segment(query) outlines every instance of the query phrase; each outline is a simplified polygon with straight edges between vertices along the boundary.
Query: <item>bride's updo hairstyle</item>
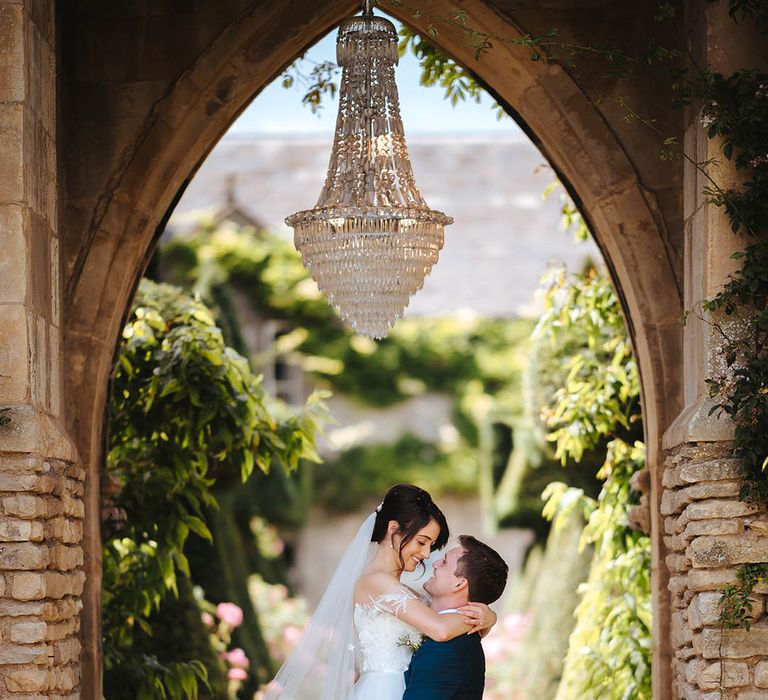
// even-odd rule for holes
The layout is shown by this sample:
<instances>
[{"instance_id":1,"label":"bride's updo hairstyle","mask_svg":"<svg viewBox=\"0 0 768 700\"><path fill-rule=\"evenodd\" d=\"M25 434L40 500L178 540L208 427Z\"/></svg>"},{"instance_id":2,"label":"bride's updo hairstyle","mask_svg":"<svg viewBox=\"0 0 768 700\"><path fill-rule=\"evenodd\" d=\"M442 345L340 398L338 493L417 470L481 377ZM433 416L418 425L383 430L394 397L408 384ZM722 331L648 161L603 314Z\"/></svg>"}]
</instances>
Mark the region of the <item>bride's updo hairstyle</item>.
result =
<instances>
[{"instance_id":1,"label":"bride's updo hairstyle","mask_svg":"<svg viewBox=\"0 0 768 700\"><path fill-rule=\"evenodd\" d=\"M446 518L427 491L411 484L399 484L390 488L378 509L371 540L372 542L381 543L387 535L389 522L394 520L398 523L401 539L398 552L401 564L404 565L402 550L431 520L435 520L440 530L435 542L431 546L431 551L441 550L447 543L449 538L449 530Z\"/></svg>"}]
</instances>

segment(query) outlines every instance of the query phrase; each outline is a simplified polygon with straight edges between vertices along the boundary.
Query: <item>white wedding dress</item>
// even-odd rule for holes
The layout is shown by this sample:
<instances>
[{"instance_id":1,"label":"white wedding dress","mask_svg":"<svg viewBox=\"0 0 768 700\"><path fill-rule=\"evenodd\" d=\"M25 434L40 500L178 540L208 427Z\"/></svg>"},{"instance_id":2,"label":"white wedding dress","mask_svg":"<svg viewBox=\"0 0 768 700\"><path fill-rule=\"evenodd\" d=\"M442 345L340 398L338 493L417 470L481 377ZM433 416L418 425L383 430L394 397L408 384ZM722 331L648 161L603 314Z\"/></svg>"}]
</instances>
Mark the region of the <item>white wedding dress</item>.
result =
<instances>
[{"instance_id":1,"label":"white wedding dress","mask_svg":"<svg viewBox=\"0 0 768 700\"><path fill-rule=\"evenodd\" d=\"M378 510L374 511L363 523L342 557L321 600L300 641L265 690L262 700L401 700L405 689L404 673L409 665L413 650L421 641L421 633L397 617L405 610L409 601L421 597L405 585L397 591L379 596L364 604L354 604L354 590L358 580L375 555L377 545L371 541Z\"/></svg>"},{"instance_id":2,"label":"white wedding dress","mask_svg":"<svg viewBox=\"0 0 768 700\"><path fill-rule=\"evenodd\" d=\"M421 642L422 636L420 632L400 619L398 615L404 611L409 601L419 597L406 587L397 592L387 593L372 599L369 604L354 604L354 622L357 639L356 663L360 676L353 689L352 700L401 700L405 689L404 672L408 669L413 651Z\"/></svg>"}]
</instances>

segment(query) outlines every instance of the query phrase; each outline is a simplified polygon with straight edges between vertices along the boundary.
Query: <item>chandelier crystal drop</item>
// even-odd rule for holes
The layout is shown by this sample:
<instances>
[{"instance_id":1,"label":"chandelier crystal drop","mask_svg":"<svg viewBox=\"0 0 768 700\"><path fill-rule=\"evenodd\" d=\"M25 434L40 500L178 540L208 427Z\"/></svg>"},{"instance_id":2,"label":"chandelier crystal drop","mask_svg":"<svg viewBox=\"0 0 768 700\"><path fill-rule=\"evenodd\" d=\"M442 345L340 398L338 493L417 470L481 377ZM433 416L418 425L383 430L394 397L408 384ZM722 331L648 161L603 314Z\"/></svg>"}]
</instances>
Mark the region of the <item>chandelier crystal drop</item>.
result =
<instances>
[{"instance_id":1,"label":"chandelier crystal drop","mask_svg":"<svg viewBox=\"0 0 768 700\"><path fill-rule=\"evenodd\" d=\"M429 208L416 187L405 140L394 73L398 58L398 40L394 25L386 19L372 15L370 0L366 1L364 13L341 22L337 40L337 61L342 69L338 117L326 181L315 207L291 215L285 222L294 229L294 242L318 287L356 332L375 338L385 337L395 320L401 317L411 298L422 287L443 246L444 226L454 222L451 217Z\"/></svg>"}]
</instances>

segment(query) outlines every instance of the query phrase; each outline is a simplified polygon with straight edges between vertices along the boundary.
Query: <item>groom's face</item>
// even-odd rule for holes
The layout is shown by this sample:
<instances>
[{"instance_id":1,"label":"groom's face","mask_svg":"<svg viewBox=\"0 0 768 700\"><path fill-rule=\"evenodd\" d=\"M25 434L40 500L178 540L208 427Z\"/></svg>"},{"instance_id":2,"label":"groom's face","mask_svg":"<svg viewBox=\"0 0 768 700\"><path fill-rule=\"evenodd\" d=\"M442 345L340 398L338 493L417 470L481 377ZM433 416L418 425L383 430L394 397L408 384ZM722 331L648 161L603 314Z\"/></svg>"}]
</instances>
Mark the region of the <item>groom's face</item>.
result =
<instances>
[{"instance_id":1,"label":"groom's face","mask_svg":"<svg viewBox=\"0 0 768 700\"><path fill-rule=\"evenodd\" d=\"M466 582L466 578L457 576L455 574L459 560L464 553L464 549L459 546L449 549L442 558L435 561L433 565L433 575L425 582L424 589L433 597L450 595L460 590Z\"/></svg>"}]
</instances>

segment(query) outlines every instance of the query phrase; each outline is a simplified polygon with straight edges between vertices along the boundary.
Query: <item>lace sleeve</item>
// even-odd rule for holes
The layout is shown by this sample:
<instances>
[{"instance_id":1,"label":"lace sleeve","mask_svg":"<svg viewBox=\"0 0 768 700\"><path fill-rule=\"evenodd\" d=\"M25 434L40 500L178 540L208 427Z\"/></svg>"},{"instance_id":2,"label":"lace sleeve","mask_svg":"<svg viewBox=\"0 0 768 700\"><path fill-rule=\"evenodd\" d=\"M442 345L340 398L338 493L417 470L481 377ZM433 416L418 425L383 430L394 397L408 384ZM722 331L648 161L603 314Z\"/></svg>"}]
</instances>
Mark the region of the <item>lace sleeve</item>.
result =
<instances>
[{"instance_id":1,"label":"lace sleeve","mask_svg":"<svg viewBox=\"0 0 768 700\"><path fill-rule=\"evenodd\" d=\"M409 602L418 598L415 592L405 587L400 587L398 590L385 593L377 597L373 601L374 607L380 610L391 614L397 617L405 611Z\"/></svg>"}]
</instances>

